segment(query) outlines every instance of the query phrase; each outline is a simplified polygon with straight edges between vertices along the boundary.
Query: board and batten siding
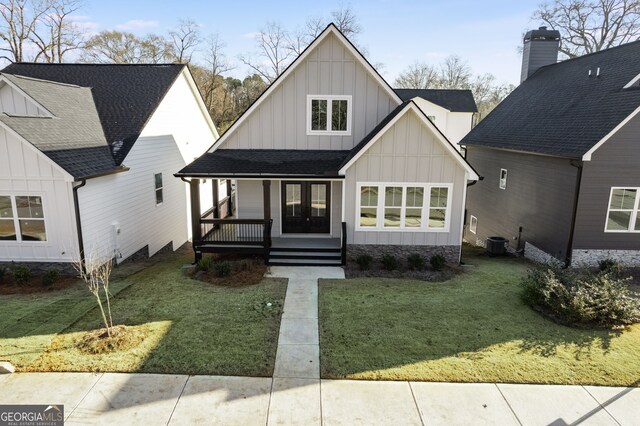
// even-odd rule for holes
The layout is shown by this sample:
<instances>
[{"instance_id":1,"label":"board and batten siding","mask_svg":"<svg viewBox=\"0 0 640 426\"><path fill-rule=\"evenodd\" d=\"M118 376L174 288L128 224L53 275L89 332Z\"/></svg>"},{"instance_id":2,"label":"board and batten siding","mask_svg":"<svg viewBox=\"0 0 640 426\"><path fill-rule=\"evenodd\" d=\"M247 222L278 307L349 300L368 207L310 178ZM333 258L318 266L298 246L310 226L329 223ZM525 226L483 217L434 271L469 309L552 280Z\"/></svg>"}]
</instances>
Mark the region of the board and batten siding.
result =
<instances>
[{"instance_id":1,"label":"board and batten siding","mask_svg":"<svg viewBox=\"0 0 640 426\"><path fill-rule=\"evenodd\" d=\"M467 150L467 159L484 179L468 189L467 213L477 218L477 233L473 234L467 229L465 235L466 240L474 244L483 245L489 236L498 236L507 238L512 249L516 250L524 248L526 242L560 260L565 260L571 226L573 205L578 168L570 165L570 160L559 158L469 146ZM500 172L503 168L507 170L507 178L506 189L499 189ZM518 241L519 227L522 227L521 242Z\"/></svg>"},{"instance_id":2,"label":"board and batten siding","mask_svg":"<svg viewBox=\"0 0 640 426\"><path fill-rule=\"evenodd\" d=\"M30 99L27 98L7 83L0 83L0 111L22 116L52 116L39 105Z\"/></svg>"},{"instance_id":3,"label":"board and batten siding","mask_svg":"<svg viewBox=\"0 0 640 426\"><path fill-rule=\"evenodd\" d=\"M640 233L618 233L604 232L608 208L610 192L612 187L640 187L640 148L638 144L638 135L640 135L640 115L632 119L606 142L592 154L592 160L584 163L575 227L573 249L628 250L640 250Z\"/></svg>"},{"instance_id":4,"label":"board and batten siding","mask_svg":"<svg viewBox=\"0 0 640 426\"><path fill-rule=\"evenodd\" d=\"M462 234L461 226L467 177L466 170L445 148L435 135L413 111L409 110L368 149L346 172L346 202L345 211L349 244L427 245L438 246L460 245ZM397 183L452 184L452 199L449 232L415 231L411 232L377 231L360 231L355 229L357 206L360 196L357 192L357 184L366 182Z\"/></svg>"},{"instance_id":5,"label":"board and batten siding","mask_svg":"<svg viewBox=\"0 0 640 426\"><path fill-rule=\"evenodd\" d=\"M47 242L28 241L24 242L10 241L0 241L0 262L12 261L35 262L72 262L79 257L75 221L71 176L64 172L48 158L31 145L24 142L4 129L0 127L0 195L17 196L29 195L42 197Z\"/></svg>"},{"instance_id":6,"label":"board and batten siding","mask_svg":"<svg viewBox=\"0 0 640 426\"><path fill-rule=\"evenodd\" d=\"M124 172L88 180L86 186L78 190L85 249L88 259L93 251L109 257L113 255L120 262L148 245L150 256L172 241L174 250L186 242L188 237L188 215L185 207L186 193L186 185L179 179L174 178L173 174L186 165L174 139L170 136L140 137L127 156L124 163L131 170ZM163 203L156 206L154 174L163 173ZM115 229L120 229L119 235Z\"/></svg>"},{"instance_id":7,"label":"board and batten siding","mask_svg":"<svg viewBox=\"0 0 640 426\"><path fill-rule=\"evenodd\" d=\"M268 98L263 99L257 108L250 113L238 128L232 129L221 148L234 149L305 149L350 150L396 107L397 103L376 80L343 45L336 36L330 34L284 79ZM352 95L351 135L345 136L307 135L307 95Z\"/></svg>"}]
</instances>

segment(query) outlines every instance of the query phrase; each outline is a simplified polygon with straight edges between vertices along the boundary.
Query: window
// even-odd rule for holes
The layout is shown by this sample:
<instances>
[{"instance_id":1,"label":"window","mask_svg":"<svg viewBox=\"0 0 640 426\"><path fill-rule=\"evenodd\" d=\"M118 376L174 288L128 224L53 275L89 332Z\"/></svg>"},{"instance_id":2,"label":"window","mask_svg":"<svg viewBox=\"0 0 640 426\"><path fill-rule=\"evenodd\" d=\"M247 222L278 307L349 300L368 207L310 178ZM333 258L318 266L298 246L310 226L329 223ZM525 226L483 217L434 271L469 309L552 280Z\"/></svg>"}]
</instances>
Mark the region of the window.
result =
<instances>
[{"instance_id":1,"label":"window","mask_svg":"<svg viewBox=\"0 0 640 426\"><path fill-rule=\"evenodd\" d=\"M639 197L640 188L617 188L615 187L611 189L605 231L610 232L640 232L640 216L639 212L640 196Z\"/></svg>"},{"instance_id":2,"label":"window","mask_svg":"<svg viewBox=\"0 0 640 426\"><path fill-rule=\"evenodd\" d=\"M451 184L418 185L414 183L372 184L365 183L359 183L359 203L357 211L357 230L382 230L391 231L395 230L410 231L448 231L449 221L451 197Z\"/></svg>"},{"instance_id":3,"label":"window","mask_svg":"<svg viewBox=\"0 0 640 426\"><path fill-rule=\"evenodd\" d=\"M351 96L330 96L308 95L308 117L307 134L324 134L349 135L351 131L350 121L351 109Z\"/></svg>"},{"instance_id":4,"label":"window","mask_svg":"<svg viewBox=\"0 0 640 426\"><path fill-rule=\"evenodd\" d=\"M435 123L436 119L436 116L432 115L427 115L427 118L433 123Z\"/></svg>"},{"instance_id":5,"label":"window","mask_svg":"<svg viewBox=\"0 0 640 426\"><path fill-rule=\"evenodd\" d=\"M474 233L475 235L477 232L477 219L475 216L471 215L470 218L470 224L469 228L470 232Z\"/></svg>"},{"instance_id":6,"label":"window","mask_svg":"<svg viewBox=\"0 0 640 426\"><path fill-rule=\"evenodd\" d=\"M507 170L505 169L501 169L500 174L499 184L499 188L505 190L507 185Z\"/></svg>"},{"instance_id":7,"label":"window","mask_svg":"<svg viewBox=\"0 0 640 426\"><path fill-rule=\"evenodd\" d=\"M163 203L163 184L162 173L158 173L154 175L155 185L155 191L156 205L159 205Z\"/></svg>"},{"instance_id":8,"label":"window","mask_svg":"<svg viewBox=\"0 0 640 426\"><path fill-rule=\"evenodd\" d=\"M47 241L44 213L42 201L42 197L38 196L28 196L0 196L0 240L11 241Z\"/></svg>"}]
</instances>

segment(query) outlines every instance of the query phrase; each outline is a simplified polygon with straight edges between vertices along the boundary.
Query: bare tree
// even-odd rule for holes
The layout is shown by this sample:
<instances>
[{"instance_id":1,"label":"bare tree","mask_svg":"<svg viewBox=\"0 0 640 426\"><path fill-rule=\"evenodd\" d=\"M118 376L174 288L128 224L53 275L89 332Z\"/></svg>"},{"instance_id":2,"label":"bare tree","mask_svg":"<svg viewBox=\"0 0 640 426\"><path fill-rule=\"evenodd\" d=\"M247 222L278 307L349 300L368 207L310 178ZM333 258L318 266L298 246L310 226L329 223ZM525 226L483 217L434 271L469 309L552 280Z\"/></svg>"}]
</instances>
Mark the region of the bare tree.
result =
<instances>
[{"instance_id":1,"label":"bare tree","mask_svg":"<svg viewBox=\"0 0 640 426\"><path fill-rule=\"evenodd\" d=\"M85 36L85 34L71 18L72 14L80 9L83 5L82 0L58 0L50 4L49 11L41 16L36 30L32 32L30 39L37 47L38 51L35 57L36 62L40 60L51 63L62 63L66 54L71 51L83 48Z\"/></svg>"},{"instance_id":2,"label":"bare tree","mask_svg":"<svg viewBox=\"0 0 640 426\"><path fill-rule=\"evenodd\" d=\"M636 40L640 37L640 2L636 0L554 0L543 4L533 13L533 18L538 20L559 31L562 37L560 51L570 58L598 51Z\"/></svg>"},{"instance_id":3,"label":"bare tree","mask_svg":"<svg viewBox=\"0 0 640 426\"><path fill-rule=\"evenodd\" d=\"M192 62L192 57L202 40L199 26L192 20L182 20L178 26L173 30L169 32L176 62L181 63L188 63Z\"/></svg>"},{"instance_id":4,"label":"bare tree","mask_svg":"<svg viewBox=\"0 0 640 426\"><path fill-rule=\"evenodd\" d=\"M40 18L50 10L50 4L48 0L5 0L0 3L0 39L2 43L0 50L3 53L1 57L7 59L12 62L21 62L27 60L25 49L34 33Z\"/></svg>"},{"instance_id":5,"label":"bare tree","mask_svg":"<svg viewBox=\"0 0 640 426\"><path fill-rule=\"evenodd\" d=\"M361 27L355 13L351 7L342 7L331 12L332 21L341 32L353 42L356 36L361 33Z\"/></svg>"},{"instance_id":6,"label":"bare tree","mask_svg":"<svg viewBox=\"0 0 640 426\"><path fill-rule=\"evenodd\" d=\"M411 65L396 78L395 82L395 86L399 88L404 88L425 89L435 87L439 84L439 71L434 67L428 64L418 62Z\"/></svg>"},{"instance_id":7,"label":"bare tree","mask_svg":"<svg viewBox=\"0 0 640 426\"><path fill-rule=\"evenodd\" d=\"M274 22L270 22L256 35L256 42L257 52L253 55L243 55L239 56L239 60L253 70L270 83L274 81L284 70L289 63L292 53L287 44L288 40L288 32L279 24Z\"/></svg>"},{"instance_id":8,"label":"bare tree","mask_svg":"<svg viewBox=\"0 0 640 426\"><path fill-rule=\"evenodd\" d=\"M293 31L289 35L287 44L287 48L293 52L297 57L316 37L320 35L330 22L333 22L336 27L355 44L357 44L356 38L361 32L361 27L354 11L349 7L342 7L339 9L332 11L328 19L318 16L307 18L304 26ZM367 50L360 46L361 51Z\"/></svg>"},{"instance_id":9,"label":"bare tree","mask_svg":"<svg viewBox=\"0 0 640 426\"><path fill-rule=\"evenodd\" d=\"M440 76L439 87L445 89L451 89L468 88L470 85L470 81L472 77L471 69L468 64L459 57L455 55L449 55L443 62L440 67Z\"/></svg>"},{"instance_id":10,"label":"bare tree","mask_svg":"<svg viewBox=\"0 0 640 426\"><path fill-rule=\"evenodd\" d=\"M158 63L171 61L172 57L172 52L171 47L165 39L156 35L149 35L143 38L138 38L133 33L114 31L104 31L88 39L81 60L87 62L110 63Z\"/></svg>"},{"instance_id":11,"label":"bare tree","mask_svg":"<svg viewBox=\"0 0 640 426\"><path fill-rule=\"evenodd\" d=\"M111 311L110 299L111 295L109 290L110 284L110 280L113 264L113 259L104 259L97 256L98 250L93 250L91 255L86 260L75 260L74 266L87 287L91 293L96 299L107 334L110 338L112 332L113 322ZM106 300L106 308L102 301L103 295Z\"/></svg>"}]
</instances>

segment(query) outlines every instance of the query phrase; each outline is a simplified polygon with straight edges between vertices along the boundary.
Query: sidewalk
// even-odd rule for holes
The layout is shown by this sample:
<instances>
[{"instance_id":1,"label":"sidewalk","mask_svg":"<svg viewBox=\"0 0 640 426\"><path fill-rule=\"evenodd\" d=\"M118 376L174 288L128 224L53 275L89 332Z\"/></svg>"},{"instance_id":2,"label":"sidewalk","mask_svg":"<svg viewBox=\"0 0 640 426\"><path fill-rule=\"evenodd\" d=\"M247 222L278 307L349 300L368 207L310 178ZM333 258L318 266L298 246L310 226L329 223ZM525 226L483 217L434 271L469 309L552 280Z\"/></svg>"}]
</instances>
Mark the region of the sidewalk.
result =
<instances>
[{"instance_id":1,"label":"sidewalk","mask_svg":"<svg viewBox=\"0 0 640 426\"><path fill-rule=\"evenodd\" d=\"M640 388L617 388L570 386L351 381L238 377L102 373L19 373L0 377L0 404L64 404L67 424L134 424L165 425L201 423L231 425L299 424L348 425L364 424L369 425L477 425L481 424L502 425L638 425L640 421ZM313 419L316 410L320 415Z\"/></svg>"}]
</instances>

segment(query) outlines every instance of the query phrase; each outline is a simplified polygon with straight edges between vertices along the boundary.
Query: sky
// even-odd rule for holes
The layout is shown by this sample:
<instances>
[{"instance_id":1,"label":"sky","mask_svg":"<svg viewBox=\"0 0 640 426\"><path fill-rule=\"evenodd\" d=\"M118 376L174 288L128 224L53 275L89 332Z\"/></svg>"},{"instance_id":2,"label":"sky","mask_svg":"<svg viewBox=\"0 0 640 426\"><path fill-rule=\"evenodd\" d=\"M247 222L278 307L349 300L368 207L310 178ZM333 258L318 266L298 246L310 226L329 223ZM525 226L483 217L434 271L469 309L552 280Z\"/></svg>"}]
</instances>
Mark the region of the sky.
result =
<instances>
[{"instance_id":1,"label":"sky","mask_svg":"<svg viewBox=\"0 0 640 426\"><path fill-rule=\"evenodd\" d=\"M237 59L238 55L253 51L255 45L254 34L269 21L276 21L289 30L303 25L307 18L317 16L329 16L331 11L349 5L357 15L362 30L357 42L368 50L367 59L372 63L383 63L384 67L380 72L391 84L401 71L417 61L436 64L449 55L458 55L469 64L475 74L491 73L496 76L499 82L515 84L519 82L521 59L518 49L524 31L540 26L530 17L541 0L426 0L422 1L412 0L324 0L320 2L294 1L207 1L183 0L179 2L158 0L87 0L76 19L90 31L115 30L129 31L139 35L150 33L164 34L177 25L180 19L192 19L199 25L203 35L218 33L226 45L224 52L235 68L226 74L241 78L249 71Z\"/></svg>"}]
</instances>

